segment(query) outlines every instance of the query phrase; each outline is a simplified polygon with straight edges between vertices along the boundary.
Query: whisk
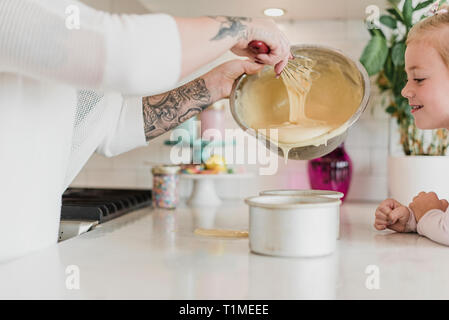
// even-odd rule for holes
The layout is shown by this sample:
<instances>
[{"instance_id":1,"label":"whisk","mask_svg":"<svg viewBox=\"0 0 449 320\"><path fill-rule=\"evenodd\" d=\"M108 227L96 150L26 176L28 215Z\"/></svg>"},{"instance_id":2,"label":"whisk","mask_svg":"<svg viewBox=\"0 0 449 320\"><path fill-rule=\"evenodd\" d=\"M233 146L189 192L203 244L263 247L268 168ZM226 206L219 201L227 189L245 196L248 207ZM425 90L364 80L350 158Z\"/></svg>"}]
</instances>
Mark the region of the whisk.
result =
<instances>
[{"instance_id":1,"label":"whisk","mask_svg":"<svg viewBox=\"0 0 449 320\"><path fill-rule=\"evenodd\" d=\"M296 55L293 60L289 60L286 66L282 71L280 75L284 81L286 83L294 89L300 91L301 95L309 91L311 86L312 80L318 76L319 76L319 73L313 70L315 63L312 59L304 56ZM252 52L256 54L267 54L271 51L264 42L255 40L249 43L249 47Z\"/></svg>"}]
</instances>

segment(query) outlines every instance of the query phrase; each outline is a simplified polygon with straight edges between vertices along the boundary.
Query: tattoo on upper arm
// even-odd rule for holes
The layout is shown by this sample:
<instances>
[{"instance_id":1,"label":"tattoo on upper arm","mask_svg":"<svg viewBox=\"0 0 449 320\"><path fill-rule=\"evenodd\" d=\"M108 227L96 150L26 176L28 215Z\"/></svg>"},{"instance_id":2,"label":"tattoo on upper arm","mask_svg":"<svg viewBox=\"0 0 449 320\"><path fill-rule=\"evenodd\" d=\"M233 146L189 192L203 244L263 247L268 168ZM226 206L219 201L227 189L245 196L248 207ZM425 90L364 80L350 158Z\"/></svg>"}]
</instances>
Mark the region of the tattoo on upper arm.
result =
<instances>
[{"instance_id":1,"label":"tattoo on upper arm","mask_svg":"<svg viewBox=\"0 0 449 320\"><path fill-rule=\"evenodd\" d=\"M218 33L210 40L220 40L228 36L233 37L238 37L238 39L248 39L248 30L246 25L241 23L245 21L250 22L252 18L242 17L223 17L210 17L220 22L220 27Z\"/></svg>"},{"instance_id":2,"label":"tattoo on upper arm","mask_svg":"<svg viewBox=\"0 0 449 320\"><path fill-rule=\"evenodd\" d=\"M202 111L212 103L210 93L205 84L204 79L199 78L181 87L160 95L144 97L142 98L145 134L147 141L160 135L168 131Z\"/></svg>"}]
</instances>

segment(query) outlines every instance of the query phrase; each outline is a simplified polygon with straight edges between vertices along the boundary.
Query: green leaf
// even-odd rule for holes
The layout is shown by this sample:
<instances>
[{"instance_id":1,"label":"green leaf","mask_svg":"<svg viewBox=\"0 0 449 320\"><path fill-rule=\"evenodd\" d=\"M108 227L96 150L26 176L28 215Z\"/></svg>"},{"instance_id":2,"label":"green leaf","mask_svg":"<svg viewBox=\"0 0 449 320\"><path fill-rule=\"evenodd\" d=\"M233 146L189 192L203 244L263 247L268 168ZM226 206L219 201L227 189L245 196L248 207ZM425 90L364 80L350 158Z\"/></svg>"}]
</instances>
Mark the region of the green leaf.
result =
<instances>
[{"instance_id":1,"label":"green leaf","mask_svg":"<svg viewBox=\"0 0 449 320\"><path fill-rule=\"evenodd\" d=\"M393 15L396 19L404 23L404 19L401 12L396 8L388 8L387 11L388 12Z\"/></svg>"},{"instance_id":2,"label":"green leaf","mask_svg":"<svg viewBox=\"0 0 449 320\"><path fill-rule=\"evenodd\" d=\"M389 53L384 66L384 71L385 75L391 84L393 82L394 76L394 67L391 56L391 53Z\"/></svg>"},{"instance_id":3,"label":"green leaf","mask_svg":"<svg viewBox=\"0 0 449 320\"><path fill-rule=\"evenodd\" d=\"M398 67L399 66L404 66L405 64L405 53L406 47L405 43L401 42L398 43L393 46L391 54L392 54L392 61L394 65L394 66Z\"/></svg>"},{"instance_id":4,"label":"green leaf","mask_svg":"<svg viewBox=\"0 0 449 320\"><path fill-rule=\"evenodd\" d=\"M391 104L385 111L390 114L394 114L395 113L397 108L395 106L391 106Z\"/></svg>"},{"instance_id":5,"label":"green leaf","mask_svg":"<svg viewBox=\"0 0 449 320\"><path fill-rule=\"evenodd\" d=\"M383 36L381 37L385 38L386 38L386 37L382 30L378 28L374 29L373 30L373 35Z\"/></svg>"},{"instance_id":6,"label":"green leaf","mask_svg":"<svg viewBox=\"0 0 449 320\"><path fill-rule=\"evenodd\" d=\"M425 8L434 2L433 0L427 0L429 1L425 1L417 4L417 5L413 10L415 11Z\"/></svg>"},{"instance_id":7,"label":"green leaf","mask_svg":"<svg viewBox=\"0 0 449 320\"><path fill-rule=\"evenodd\" d=\"M400 2L400 0L388 0L388 2L394 6L397 6Z\"/></svg>"},{"instance_id":8,"label":"green leaf","mask_svg":"<svg viewBox=\"0 0 449 320\"><path fill-rule=\"evenodd\" d=\"M360 59L360 61L367 71L370 76L377 74L382 69L388 54L388 49L386 39L380 36L376 35L371 38L369 42L365 48Z\"/></svg>"},{"instance_id":9,"label":"green leaf","mask_svg":"<svg viewBox=\"0 0 449 320\"><path fill-rule=\"evenodd\" d=\"M390 43L391 45L389 46L393 46L397 41L398 35L394 34L392 34L390 38Z\"/></svg>"},{"instance_id":10,"label":"green leaf","mask_svg":"<svg viewBox=\"0 0 449 320\"><path fill-rule=\"evenodd\" d=\"M408 101L404 100L404 104L403 102L405 116L410 119L414 118L413 117L412 113L411 112L411 108L408 103Z\"/></svg>"},{"instance_id":11,"label":"green leaf","mask_svg":"<svg viewBox=\"0 0 449 320\"><path fill-rule=\"evenodd\" d=\"M392 29L396 29L397 27L397 21L390 16L388 15L382 15L380 18L380 22L386 26Z\"/></svg>"},{"instance_id":12,"label":"green leaf","mask_svg":"<svg viewBox=\"0 0 449 320\"><path fill-rule=\"evenodd\" d=\"M392 90L394 95L398 97L401 101L405 100L406 102L405 98L402 97L401 92L402 90L405 86L407 82L407 75L403 67L396 68L396 69L394 73L393 90Z\"/></svg>"},{"instance_id":13,"label":"green leaf","mask_svg":"<svg viewBox=\"0 0 449 320\"><path fill-rule=\"evenodd\" d=\"M403 9L404 22L407 27L410 28L412 27L412 15L413 13L412 0L405 0L404 4Z\"/></svg>"},{"instance_id":14,"label":"green leaf","mask_svg":"<svg viewBox=\"0 0 449 320\"><path fill-rule=\"evenodd\" d=\"M402 102L404 98L402 96L398 95L397 95L395 96L394 97L395 103L397 108L401 108L400 107L402 104Z\"/></svg>"}]
</instances>

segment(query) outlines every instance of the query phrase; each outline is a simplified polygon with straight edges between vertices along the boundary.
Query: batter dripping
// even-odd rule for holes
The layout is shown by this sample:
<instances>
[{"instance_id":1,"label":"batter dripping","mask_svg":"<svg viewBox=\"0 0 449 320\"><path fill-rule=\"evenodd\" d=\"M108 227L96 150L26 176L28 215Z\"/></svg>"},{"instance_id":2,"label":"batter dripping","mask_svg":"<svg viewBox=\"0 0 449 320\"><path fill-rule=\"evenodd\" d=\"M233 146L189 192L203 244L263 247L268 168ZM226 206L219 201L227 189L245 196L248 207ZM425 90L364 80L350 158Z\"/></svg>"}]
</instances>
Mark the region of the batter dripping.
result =
<instances>
[{"instance_id":1,"label":"batter dripping","mask_svg":"<svg viewBox=\"0 0 449 320\"><path fill-rule=\"evenodd\" d=\"M345 123L356 111L362 99L363 88L356 68L348 65L344 66L326 57L320 57L312 68L320 75L312 80L312 75L304 74L303 79L299 79L301 86L295 82L284 79L276 79L273 70L269 68L264 69L258 76L249 78L242 93L241 102L242 117L248 126L258 131L265 128L268 138L283 150L284 158L288 159L288 152L291 148L312 145L326 144L329 139L342 133L347 129ZM269 135L269 129L277 129L278 135L277 139Z\"/></svg>"}]
</instances>

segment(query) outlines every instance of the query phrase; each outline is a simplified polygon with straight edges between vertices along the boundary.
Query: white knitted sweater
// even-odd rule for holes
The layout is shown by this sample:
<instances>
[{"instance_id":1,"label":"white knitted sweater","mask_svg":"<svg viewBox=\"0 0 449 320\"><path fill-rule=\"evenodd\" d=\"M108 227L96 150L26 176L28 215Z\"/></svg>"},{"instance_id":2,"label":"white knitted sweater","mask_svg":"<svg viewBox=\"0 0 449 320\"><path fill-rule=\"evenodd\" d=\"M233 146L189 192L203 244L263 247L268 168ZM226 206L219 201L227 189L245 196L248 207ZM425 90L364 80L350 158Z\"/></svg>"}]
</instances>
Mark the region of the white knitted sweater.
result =
<instances>
[{"instance_id":1,"label":"white knitted sweater","mask_svg":"<svg viewBox=\"0 0 449 320\"><path fill-rule=\"evenodd\" d=\"M160 14L136 15L113 15L92 9L79 2L70 0L0 0L0 257L0 261L16 257L57 242L62 193L95 151L107 156L113 156L146 144L144 132L141 100L142 96L160 93L173 88L179 79L181 66L181 44L176 22L171 16Z\"/></svg>"}]
</instances>

